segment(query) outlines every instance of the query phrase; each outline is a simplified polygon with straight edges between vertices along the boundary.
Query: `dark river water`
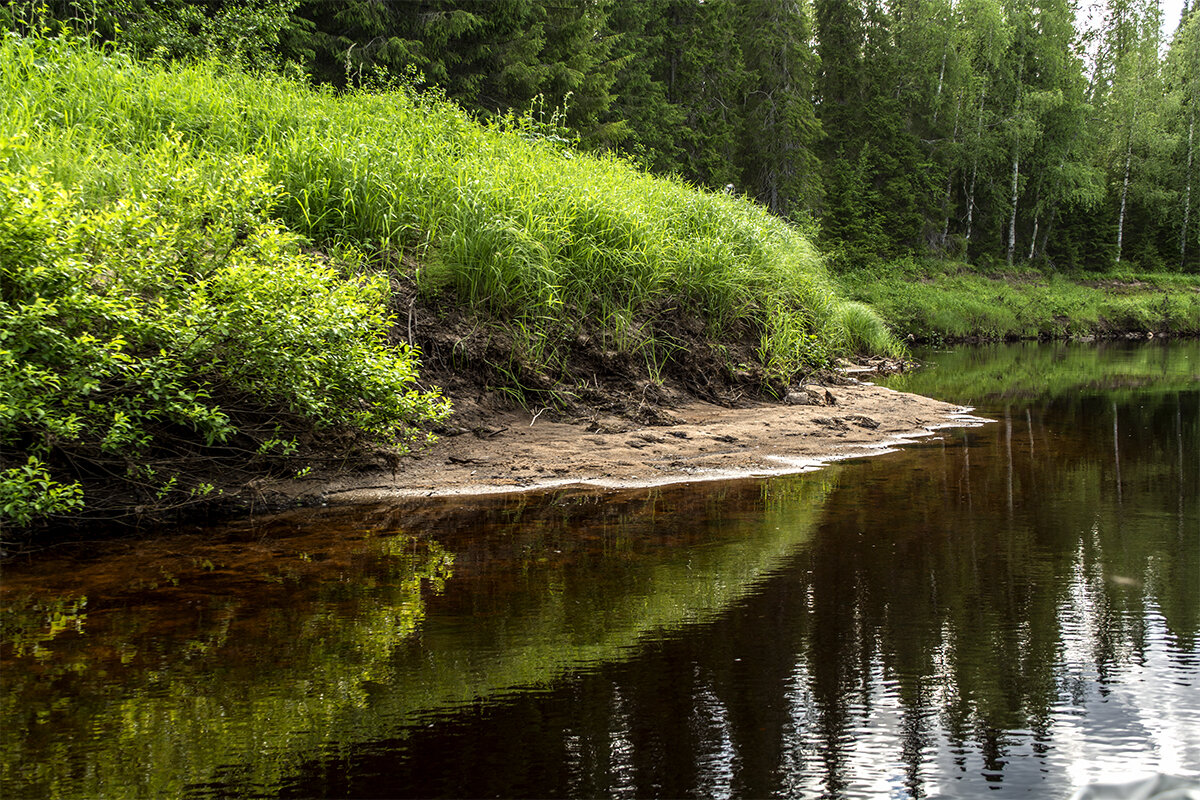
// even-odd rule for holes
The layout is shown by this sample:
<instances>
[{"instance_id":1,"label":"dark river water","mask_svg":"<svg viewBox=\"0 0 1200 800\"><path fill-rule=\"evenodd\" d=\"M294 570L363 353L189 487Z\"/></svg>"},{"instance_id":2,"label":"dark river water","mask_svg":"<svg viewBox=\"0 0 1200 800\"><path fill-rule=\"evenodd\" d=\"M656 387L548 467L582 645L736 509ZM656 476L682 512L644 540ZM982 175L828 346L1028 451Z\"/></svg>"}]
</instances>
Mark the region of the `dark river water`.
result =
<instances>
[{"instance_id":1,"label":"dark river water","mask_svg":"<svg viewBox=\"0 0 1200 800\"><path fill-rule=\"evenodd\" d=\"M980 797L1064 797L1081 784L1164 772L1200 778L1200 342L1018 345L925 354L932 366L893 385L974 406L991 425L944 430L894 453L842 462L806 475L628 491L575 490L309 511L158 538L58 545L4 564L0 653L0 795L5 798L334 797Z\"/></svg>"}]
</instances>

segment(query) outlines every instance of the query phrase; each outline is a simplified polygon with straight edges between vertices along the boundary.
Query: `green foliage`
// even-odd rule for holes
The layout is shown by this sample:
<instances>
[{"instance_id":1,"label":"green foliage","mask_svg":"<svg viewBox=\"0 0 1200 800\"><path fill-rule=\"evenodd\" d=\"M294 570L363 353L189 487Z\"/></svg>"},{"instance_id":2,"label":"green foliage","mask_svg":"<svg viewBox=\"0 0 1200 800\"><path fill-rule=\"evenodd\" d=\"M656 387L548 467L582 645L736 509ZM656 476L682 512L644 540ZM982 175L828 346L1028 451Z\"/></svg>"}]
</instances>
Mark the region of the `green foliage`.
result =
<instances>
[{"instance_id":1,"label":"green foliage","mask_svg":"<svg viewBox=\"0 0 1200 800\"><path fill-rule=\"evenodd\" d=\"M0 171L0 444L7 456L27 452L53 463L130 464L169 453L196 439L209 448L230 443L236 436L267 440L278 427L350 428L382 443L412 440L411 424L444 416L447 409L436 393L416 392L413 352L386 345L386 283L382 277L352 277L300 251L297 238L270 222L263 212L278 200L278 192L264 177L266 167L249 157L205 158L176 137L164 137L137 158L137 171L121 156L114 156L106 177L122 184L114 200L86 203L34 165ZM122 480L144 487L158 499L191 495L173 473L144 465L124 468ZM67 496L7 512L20 524L33 515L74 507ZM29 477L8 471L9 496L28 496ZM10 164L28 153L11 143L2 155Z\"/></svg>"},{"instance_id":2,"label":"green foliage","mask_svg":"<svg viewBox=\"0 0 1200 800\"><path fill-rule=\"evenodd\" d=\"M43 465L36 457L30 456L26 464L0 472L0 520L8 521L18 526L26 526L41 517L66 513L80 509L83 505L82 488L76 483L64 485L53 480Z\"/></svg>"},{"instance_id":3,"label":"green foliage","mask_svg":"<svg viewBox=\"0 0 1200 800\"><path fill-rule=\"evenodd\" d=\"M417 281L428 292L451 286L463 301L507 315L527 331L531 351L544 352L562 329L619 315L631 320L679 302L705 319L718 339L747 328L767 334L784 327L820 334L829 319L831 294L816 252L799 232L742 198L700 192L681 182L651 178L621 158L580 156L540 133L546 129L511 117L481 128L453 106L400 91L331 96L291 82L221 74L205 64L171 70L138 66L87 51L55 53L48 69L30 71L19 63L33 44L14 44L9 47L15 82L12 88L30 128L47 126L78 142L83 151L136 148L172 129L198 153L251 155L285 191L275 209L293 229L319 242L344 242L369 253L413 252L425 263ZM78 183L84 195L111 196L122 162L102 178L80 168L79 158L54 151L49 155L59 176ZM812 363L810 349L779 346L773 357L792 372ZM663 353L647 353L647 361L661 362Z\"/></svg>"},{"instance_id":4,"label":"green foliage","mask_svg":"<svg viewBox=\"0 0 1200 800\"><path fill-rule=\"evenodd\" d=\"M10 0L7 9L0 9L0 30L11 30L24 34L59 34L67 31L94 37L145 59L180 60L209 58L251 69L278 69L287 62L305 59L306 21L293 15L301 0L207 0L201 3L184 0L45 0L41 2Z\"/></svg>"},{"instance_id":5,"label":"green foliage","mask_svg":"<svg viewBox=\"0 0 1200 800\"><path fill-rule=\"evenodd\" d=\"M569 138L588 150L619 151L653 170L717 190L733 188L790 220L819 220L821 239L843 267L917 256L1100 271L1130 258L1141 268L1198 271L1200 214L1196 214L1195 37L1184 24L1163 60L1159 7L1149 0L1106 0L1098 31L1079 26L1070 0L923 0L919 2L750 0L553 0L426 0L391 3L363 0L48 0L44 4L13 2L0 11L0 27L26 32L83 31L140 58L180 62L206 58L259 70L293 72L338 89L406 85L440 92L483 120L493 120L547 106L558 109Z\"/></svg>"},{"instance_id":6,"label":"green foliage","mask_svg":"<svg viewBox=\"0 0 1200 800\"><path fill-rule=\"evenodd\" d=\"M895 337L879 314L863 303L848 301L837 303L836 310L837 322L844 332L844 345L849 351L863 355L884 354L897 357L905 354L905 348Z\"/></svg>"}]
</instances>

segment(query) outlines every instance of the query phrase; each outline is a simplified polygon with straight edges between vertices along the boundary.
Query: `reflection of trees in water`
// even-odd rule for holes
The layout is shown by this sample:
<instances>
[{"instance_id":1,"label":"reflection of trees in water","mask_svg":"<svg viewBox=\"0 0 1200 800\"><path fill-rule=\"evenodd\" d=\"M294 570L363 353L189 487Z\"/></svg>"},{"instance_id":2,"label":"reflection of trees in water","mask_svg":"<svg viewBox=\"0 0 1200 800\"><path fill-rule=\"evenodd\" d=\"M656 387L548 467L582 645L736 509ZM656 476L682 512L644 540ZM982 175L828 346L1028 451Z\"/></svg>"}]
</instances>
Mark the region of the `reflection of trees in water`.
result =
<instances>
[{"instance_id":1,"label":"reflection of trees in water","mask_svg":"<svg viewBox=\"0 0 1200 800\"><path fill-rule=\"evenodd\" d=\"M299 560L268 558L231 565L214 564L205 557L200 579L181 577L194 559L178 558L142 568L116 557L115 601L89 604L87 596L6 595L2 647L5 677L0 702L5 728L0 745L2 786L15 797L178 796L190 781L235 769L260 786L273 785L301 762L303 749L319 747L338 716L369 703L371 688L389 681L391 653L423 622L427 594L441 591L452 572L453 556L436 543L398 535L316 553L366 588L347 592L347 581L309 581L312 552L292 552ZM248 764L242 760L246 752L272 753ZM54 625L54 620L73 618L70 628Z\"/></svg>"},{"instance_id":2,"label":"reflection of trees in water","mask_svg":"<svg viewBox=\"0 0 1200 800\"><path fill-rule=\"evenodd\" d=\"M42 772L5 780L56 796L98 796L141 779L147 796L166 796L208 780L260 794L287 787L287 776L317 752L392 735L423 713L469 704L520 687L544 686L572 667L627 658L640 637L713 618L804 541L836 474L830 470L791 490L748 483L630 493L604 498L569 490L532 501L472 501L416 514L412 507L331 517L327 524L335 531L428 530L453 548L456 591L431 595L420 587L442 588L450 558L436 542L404 536L380 537L361 556L338 555L334 569L303 576L280 575L285 597L249 592L235 580L212 590L230 604L220 638L192 634L161 639L163 654L186 652L188 658L169 658L155 671L138 664L96 669L105 652L129 648L131 635L96 625L67 661L87 677L69 690L60 685L39 695L33 683L6 687L5 700L31 723L7 739L8 764L35 763ZM142 613L114 613L109 619L149 627L143 640L165 634L163 618L177 612L148 601L142 587L129 595ZM32 719L57 703L54 734L88 747L58 747L33 735ZM407 573L395 576L370 563L380 547L385 557L404 556ZM83 776L63 766L73 756L90 765ZM404 626L387 616L390 611L406 613Z\"/></svg>"},{"instance_id":3,"label":"reflection of trees in water","mask_svg":"<svg viewBox=\"0 0 1200 800\"><path fill-rule=\"evenodd\" d=\"M143 622L128 614L109 651L115 671L121 645L137 641L138 686L110 688L94 673L96 652L57 661L60 696L94 698L79 721L116 720L97 780L143 780L146 790L177 786L182 773L170 758L154 762L152 775L123 756L137 743L210 741L212 752L193 752L189 769L244 788L301 795L796 795L879 792L875 778L920 793L936 769L931 752L981 781L1008 779L1015 751L1051 752L1058 712L1116 686L1125 671L1162 645L1181 664L1195 657L1200 588L1197 583L1200 394L1194 391L1125 401L1082 392L999 404L997 425L946 434L945 440L852 466L853 481L838 481L840 467L791 479L599 496L569 491L509 501L473 500L432 514L409 507L362 515L353 523L363 530L426 529L457 555L449 591L432 597L410 586L382 605L425 614L419 638L396 635L397 619L370 612L382 587L437 577L424 549L401 550L417 559L390 578L368 569L320 589L295 576L284 579L296 602L253 614L244 606L211 618L205 634L154 652ZM5 733L5 764L17 764L37 742L31 713L8 705L4 719L25 719L25 738ZM30 679L4 700L48 709L57 698ZM249 618L276 651L254 655L233 624ZM297 691L287 707L275 707L269 689L294 679L329 691ZM169 714L189 707L200 713L165 734ZM59 628L67 631L82 611L63 606ZM66 751L46 768L69 779ZM416 709L447 709L406 728Z\"/></svg>"},{"instance_id":4,"label":"reflection of trees in water","mask_svg":"<svg viewBox=\"0 0 1200 800\"><path fill-rule=\"evenodd\" d=\"M1183 657L1194 649L1197 614L1196 590L1197 538L1186 541L1161 525L1163 518L1190 519L1197 528L1196 495L1181 488L1196 485L1198 471L1177 455L1198 445L1197 426L1183 430L1183 406L1196 418L1196 393L1117 406L1117 415L1106 414L1103 401L1071 400L1081 433L1058 461L1039 458L1037 441L1045 436L1043 413L1061 418L1060 409L1005 410L1002 427L966 432L956 468L947 448L941 460L907 456L890 465L887 474L847 484L827 504L827 523L813 550L815 592L827 600L818 604L808 656L818 703L824 702L837 720L852 714L841 688L870 680L863 655L875 647L904 707L905 758L921 751L923 728L912 722L938 706L929 699L928 680L941 681L940 721L953 748L975 744L986 770L1000 768L1006 757L1005 731L1030 731L1034 743L1049 740L1053 712L1063 693L1093 683L1102 694L1123 668L1144 663L1152 635L1147 618L1162 608L1167 650ZM874 509L904 506L911 513L881 525L870 519ZM1016 419L1026 419L1029 448L1015 447ZM821 731L825 746L834 751L839 727ZM1101 433L1119 417L1116 440ZM919 772L919 759L908 761L908 779ZM883 464L863 466L864 470L883 473ZM942 666L925 660L943 653ZM939 475L924 471L940 462Z\"/></svg>"},{"instance_id":5,"label":"reflection of trees in water","mask_svg":"<svg viewBox=\"0 0 1200 800\"><path fill-rule=\"evenodd\" d=\"M739 795L871 793L888 774L916 796L930 778L932 753L942 740L949 762L978 784L1012 779L1014 757L1052 758L1059 715L1114 690L1128 670L1144 668L1156 646L1183 668L1194 655L1197 619L1196 572L1197 466L1183 458L1200 444L1197 394L1124 404L1097 398L1009 406L1004 424L958 433L905 454L854 465L855 481L844 481L826 502L820 534L751 595L697 632L648 643L630 663L614 664L569 683L538 706L543 714L523 745L541 753L569 740L575 753L562 784L537 784L544 794ZM523 704L514 701L405 744L414 765L434 749L452 749L467 735L490 742L515 724ZM1080 435L1063 438L1057 421L1066 416ZM464 778L450 793L475 794L480 787ZM1117 492L1116 460L1120 459L1122 493ZM1178 535L1185 520L1194 534ZM1138 729L1138 719L1115 721Z\"/></svg>"},{"instance_id":6,"label":"reflection of trees in water","mask_svg":"<svg viewBox=\"0 0 1200 800\"><path fill-rule=\"evenodd\" d=\"M1028 342L961 347L947 351L935 351L921 356L932 362L932 367L887 379L889 387L932 396L948 401L1001 409L1005 403L1034 406L1051 401L1063 408L1071 405L1074 399L1105 394L1123 403L1142 400L1149 394L1166 394L1194 389L1200 345L1195 339L1161 340L1146 342L1113 341L1094 343L1059 342L1049 343Z\"/></svg>"}]
</instances>

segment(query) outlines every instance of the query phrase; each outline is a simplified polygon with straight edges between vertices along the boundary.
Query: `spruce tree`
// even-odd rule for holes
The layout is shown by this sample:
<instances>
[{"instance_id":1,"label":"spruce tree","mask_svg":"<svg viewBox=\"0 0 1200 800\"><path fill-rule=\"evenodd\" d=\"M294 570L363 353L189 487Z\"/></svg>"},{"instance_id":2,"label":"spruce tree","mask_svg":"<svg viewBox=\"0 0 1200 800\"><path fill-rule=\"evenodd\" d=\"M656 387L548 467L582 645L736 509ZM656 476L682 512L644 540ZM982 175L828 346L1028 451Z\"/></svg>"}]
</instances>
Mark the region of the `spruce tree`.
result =
<instances>
[{"instance_id":1,"label":"spruce tree","mask_svg":"<svg viewBox=\"0 0 1200 800\"><path fill-rule=\"evenodd\" d=\"M813 205L820 191L819 162L813 150L820 128L811 99L816 67L815 54L810 50L811 26L804 5L796 0L743 0L737 7L748 80L742 98L739 163L746 191L775 213L783 216L796 215Z\"/></svg>"}]
</instances>

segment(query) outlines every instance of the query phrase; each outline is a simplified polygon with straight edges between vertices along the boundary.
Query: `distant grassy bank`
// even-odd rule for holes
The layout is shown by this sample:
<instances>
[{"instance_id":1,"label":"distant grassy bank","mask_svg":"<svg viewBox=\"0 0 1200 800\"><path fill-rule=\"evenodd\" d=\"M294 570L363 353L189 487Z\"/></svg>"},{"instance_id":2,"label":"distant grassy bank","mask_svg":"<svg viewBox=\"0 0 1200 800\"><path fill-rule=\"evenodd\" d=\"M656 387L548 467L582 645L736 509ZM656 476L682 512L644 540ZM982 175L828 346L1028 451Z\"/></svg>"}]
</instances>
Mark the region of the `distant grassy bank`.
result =
<instances>
[{"instance_id":1,"label":"distant grassy bank","mask_svg":"<svg viewBox=\"0 0 1200 800\"><path fill-rule=\"evenodd\" d=\"M362 459L361 446L402 448L447 414L446 402L420 382L418 353L409 346L415 300L433 298L504 344L483 350L499 375L536 372L570 391L570 353L585 339L638 365L652 384L695 346L680 335L680 319L734 370L780 385L847 352L898 352L897 343L871 309L840 297L812 244L797 230L746 200L647 175L619 158L585 156L569 148L553 125L514 117L483 127L454 105L398 88L338 95L278 76L255 76L209 63L180 66L143 63L75 40L7 37L0 50L0 513L22 526L42 519L135 516L212 499L214 473L236 486L266 472L305 470L305 452L339 464Z\"/></svg>"},{"instance_id":2,"label":"distant grassy bank","mask_svg":"<svg viewBox=\"0 0 1200 800\"><path fill-rule=\"evenodd\" d=\"M982 340L1097 337L1134 333L1200 335L1200 275L1133 271L1113 271L1099 274L1071 275L1027 269L987 271L956 263L907 261L874 268L846 270L835 278L844 295L874 306L900 336L925 341L976 339Z\"/></svg>"}]
</instances>

